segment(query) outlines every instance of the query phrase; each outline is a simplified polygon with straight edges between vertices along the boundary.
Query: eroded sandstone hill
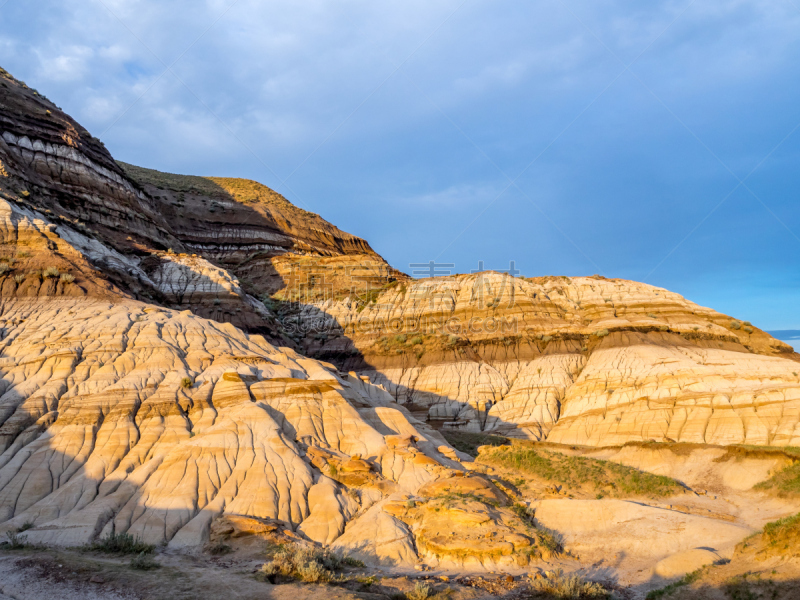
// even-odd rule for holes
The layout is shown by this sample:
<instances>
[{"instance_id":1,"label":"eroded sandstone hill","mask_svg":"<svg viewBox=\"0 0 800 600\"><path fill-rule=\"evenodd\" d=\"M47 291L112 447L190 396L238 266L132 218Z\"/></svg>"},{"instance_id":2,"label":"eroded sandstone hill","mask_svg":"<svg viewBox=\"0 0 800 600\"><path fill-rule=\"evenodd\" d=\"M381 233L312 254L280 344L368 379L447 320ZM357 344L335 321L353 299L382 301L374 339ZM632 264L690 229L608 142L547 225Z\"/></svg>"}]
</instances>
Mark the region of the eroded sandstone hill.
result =
<instances>
[{"instance_id":1,"label":"eroded sandstone hill","mask_svg":"<svg viewBox=\"0 0 800 600\"><path fill-rule=\"evenodd\" d=\"M384 385L396 401L436 427L494 432L521 437L597 445L653 440L723 443L788 444L797 439L798 357L789 347L748 323L697 305L669 291L621 279L549 277L526 279L491 272L416 281L391 268L366 242L293 205L267 187L248 180L172 175L115 162L100 142L50 102L4 72L0 82L0 152L4 226L0 262L0 293L4 298L73 295L146 300L265 334L272 341L367 376Z\"/></svg>"},{"instance_id":2,"label":"eroded sandstone hill","mask_svg":"<svg viewBox=\"0 0 800 600\"><path fill-rule=\"evenodd\" d=\"M4 299L2 306L2 394L0 404L0 528L11 531L25 523L36 526L27 532L29 539L64 545L80 544L109 532L129 532L151 543L168 543L173 547L196 546L207 540L212 520L225 515L279 521L310 540L326 544L336 541L354 517L363 533L380 531L381 537L352 535L338 542L345 549L404 563L416 556L415 542L407 526L379 508L391 497L415 492L425 483L463 471L458 455L440 436L394 403L385 391L354 376L343 376L333 367L272 346L259 336L249 336L232 326L132 301L109 302L95 299ZM334 477L346 478L348 473L359 475L358 492L350 494Z\"/></svg>"},{"instance_id":3,"label":"eroded sandstone hill","mask_svg":"<svg viewBox=\"0 0 800 600\"><path fill-rule=\"evenodd\" d=\"M536 556L537 533L509 507L510 500L487 479L468 476L463 455L369 380L276 346L254 332L264 328L274 339L283 336L271 310L246 289L283 289L282 272L298 281L308 274L308 259L325 261L333 273L346 264L343 275L331 278L334 290L352 280L385 284L394 272L362 241L293 206L267 189L250 182L180 178L117 165L102 145L56 106L4 72L0 82L0 454L0 534L24 528L27 541L61 545L81 544L111 534L129 533L149 543L195 548L229 525L282 534L286 540L327 545L370 559L409 565L423 556L458 559L465 543L474 545L478 560L519 563ZM420 538L433 511L402 512L416 494L438 506L451 489L464 488L477 500L471 511L498 540L481 548L469 526L444 542ZM296 260L301 275L290 265L278 274L267 272L272 258L284 265ZM250 270L264 281L245 282L237 268ZM463 509L447 506L442 514L462 515ZM444 491L434 484L454 480Z\"/></svg>"},{"instance_id":4,"label":"eroded sandstone hill","mask_svg":"<svg viewBox=\"0 0 800 600\"><path fill-rule=\"evenodd\" d=\"M267 187L247 180L170 175L115 162L103 144L54 104L3 70L0 75L0 196L21 210L36 211L48 219L50 232L58 228L82 256L79 265L51 243L30 243L7 236L2 256L15 276L53 266L70 269L76 281L69 293L98 292L102 287L106 292L179 308L188 308L201 315L280 338L272 313L262 304L263 295L285 287L283 276L292 278L293 268L279 272L271 266L271 257L354 257L351 263L370 263L374 281L386 282L395 273L363 240L344 232L314 214L297 208ZM53 295L50 289L27 285L22 289L6 285L3 296Z\"/></svg>"},{"instance_id":5,"label":"eroded sandstone hill","mask_svg":"<svg viewBox=\"0 0 800 600\"><path fill-rule=\"evenodd\" d=\"M484 273L391 284L378 291L366 305L349 299L305 304L285 318L283 323L298 330L313 322L322 332L302 338L304 352L364 374L383 384L397 400L420 418L447 429L487 432L573 444L612 445L633 441L672 441L721 444L739 443L789 445L800 443L800 358L791 348L750 324L697 305L668 290L629 281L590 277L515 278L499 273Z\"/></svg>"}]
</instances>

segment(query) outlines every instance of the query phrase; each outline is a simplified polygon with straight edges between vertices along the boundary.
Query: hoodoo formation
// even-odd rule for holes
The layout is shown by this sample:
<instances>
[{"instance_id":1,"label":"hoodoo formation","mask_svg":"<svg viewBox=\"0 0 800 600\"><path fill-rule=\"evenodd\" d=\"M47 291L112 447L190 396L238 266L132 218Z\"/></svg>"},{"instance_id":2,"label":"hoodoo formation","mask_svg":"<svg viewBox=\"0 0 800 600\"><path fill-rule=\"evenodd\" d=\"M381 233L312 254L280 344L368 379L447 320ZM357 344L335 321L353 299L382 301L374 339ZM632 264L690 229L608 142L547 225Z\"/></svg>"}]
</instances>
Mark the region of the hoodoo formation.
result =
<instances>
[{"instance_id":1,"label":"hoodoo formation","mask_svg":"<svg viewBox=\"0 0 800 600\"><path fill-rule=\"evenodd\" d=\"M238 179L171 175L114 161L102 143L46 98L2 70L0 77L0 532L48 547L75 547L125 534L173 553L203 552L216 543L238 553L242 539L329 549L374 566L427 569L514 570L535 575L551 564L575 570L619 552L630 558L614 563L618 587L637 584L644 591L702 566L741 555L736 545L769 522L797 511L787 469L795 469L800 441L800 355L750 323L697 305L672 292L640 283L600 277L516 277L490 272L415 280L390 266L364 241L299 208L260 183ZM273 582L279 566L264 570ZM607 550L609 536L620 548Z\"/></svg>"}]
</instances>

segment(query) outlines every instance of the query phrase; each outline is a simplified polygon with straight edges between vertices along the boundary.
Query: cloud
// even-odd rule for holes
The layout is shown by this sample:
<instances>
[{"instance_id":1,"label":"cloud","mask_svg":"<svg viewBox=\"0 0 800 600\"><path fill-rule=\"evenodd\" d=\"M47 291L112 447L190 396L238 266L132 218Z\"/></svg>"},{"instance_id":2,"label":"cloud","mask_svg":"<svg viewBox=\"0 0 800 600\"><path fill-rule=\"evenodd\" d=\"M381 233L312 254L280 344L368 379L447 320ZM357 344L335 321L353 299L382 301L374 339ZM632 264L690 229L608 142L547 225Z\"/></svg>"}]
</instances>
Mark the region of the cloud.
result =
<instances>
[{"instance_id":1,"label":"cloud","mask_svg":"<svg viewBox=\"0 0 800 600\"><path fill-rule=\"evenodd\" d=\"M459 184L442 189L398 198L394 201L413 208L425 208L431 210L436 210L471 207L479 207L490 203L506 190L506 186L488 185L479 185Z\"/></svg>"},{"instance_id":2,"label":"cloud","mask_svg":"<svg viewBox=\"0 0 800 600\"><path fill-rule=\"evenodd\" d=\"M165 170L246 176L274 186L292 172L291 189L339 226L363 235L398 264L408 264L412 251L434 255L469 223L508 183L500 171L514 178L530 165L517 184L581 247L615 276L639 277L654 265L737 183L726 167L744 177L800 122L800 39L800 12L788 2L659 0L655 2L566 0L553 3L407 0L403 2L251 0L110 0L69 3L41 0L34 14L23 2L5 5L0 30L1 65L52 99L103 139L118 158ZM735 309L745 316L762 302L746 275L767 263L778 287L797 271L797 242L747 193L730 200L659 268L653 283L690 290L694 299L738 298ZM504 211L486 211L478 222L485 235L464 234L451 248L466 265L481 259L504 265L510 257L548 272L581 273L589 267L581 254L549 222L513 189L497 201ZM800 130L775 150L747 183L794 232L800 232L800 215L792 201L800 192L795 166L800 150ZM746 274L729 289L711 275L726 270ZM793 310L788 298L771 306L770 319Z\"/></svg>"}]
</instances>

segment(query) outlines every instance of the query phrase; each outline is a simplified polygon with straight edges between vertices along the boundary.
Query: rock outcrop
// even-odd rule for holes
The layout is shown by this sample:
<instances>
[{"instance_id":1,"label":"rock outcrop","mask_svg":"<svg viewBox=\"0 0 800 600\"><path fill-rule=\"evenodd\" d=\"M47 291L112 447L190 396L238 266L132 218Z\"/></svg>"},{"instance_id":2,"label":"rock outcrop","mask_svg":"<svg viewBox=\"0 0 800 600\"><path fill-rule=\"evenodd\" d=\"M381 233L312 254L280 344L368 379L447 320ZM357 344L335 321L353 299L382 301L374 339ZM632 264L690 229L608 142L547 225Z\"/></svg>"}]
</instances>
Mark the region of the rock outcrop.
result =
<instances>
[{"instance_id":1,"label":"rock outcrop","mask_svg":"<svg viewBox=\"0 0 800 600\"><path fill-rule=\"evenodd\" d=\"M639 283L595 277L516 278L493 272L415 281L390 267L366 242L295 206L265 186L246 180L172 175L115 162L100 142L50 102L4 72L0 82L0 190L3 225L0 262L0 295L5 298L81 295L106 298L133 298L228 323L381 382L399 404L436 426L579 444L607 445L648 439L714 443L792 444L798 439L798 354L752 325L694 304L676 294Z\"/></svg>"},{"instance_id":2,"label":"rock outcrop","mask_svg":"<svg viewBox=\"0 0 800 600\"><path fill-rule=\"evenodd\" d=\"M419 417L439 426L575 444L608 445L647 440L721 444L737 443L791 445L800 441L800 358L790 347L749 324L695 304L672 292L644 284L598 277L524 279L487 271L479 274L394 283L377 290L368 303L350 298L303 304L283 320L287 328L309 332L302 339L303 352L363 374L384 385L397 400Z\"/></svg>"},{"instance_id":3,"label":"rock outcrop","mask_svg":"<svg viewBox=\"0 0 800 600\"><path fill-rule=\"evenodd\" d=\"M52 228L63 227L70 233L70 241L94 269L91 280L101 287L113 287L129 297L179 309L186 309L266 335L291 346L295 342L282 337L269 310L263 304L264 295L286 286L270 262L274 257L289 254L298 257L354 256L392 271L364 240L343 232L315 214L299 209L267 187L249 180L171 175L115 162L102 143L47 99L3 71L0 75L0 198L47 219ZM52 257L46 252L31 258L52 264Z\"/></svg>"},{"instance_id":4,"label":"rock outcrop","mask_svg":"<svg viewBox=\"0 0 800 600\"><path fill-rule=\"evenodd\" d=\"M168 311L132 301L110 302L95 299L39 298L2 301L2 392L0 406L0 528L10 531L26 522L35 526L27 531L28 540L66 545L80 544L110 532L129 532L150 543L168 543L173 547L197 546L206 540L214 518L232 516L280 520L308 539L326 544L334 542L360 509L391 493L412 493L429 481L463 470L460 463L438 452L440 447L457 459L455 452L435 431L416 421L381 390L356 377L341 376L335 368L271 346L263 338L184 312ZM326 463L312 460L315 451L339 462L362 462L373 476L360 493L349 494ZM406 447L398 447L392 437L405 436Z\"/></svg>"}]
</instances>

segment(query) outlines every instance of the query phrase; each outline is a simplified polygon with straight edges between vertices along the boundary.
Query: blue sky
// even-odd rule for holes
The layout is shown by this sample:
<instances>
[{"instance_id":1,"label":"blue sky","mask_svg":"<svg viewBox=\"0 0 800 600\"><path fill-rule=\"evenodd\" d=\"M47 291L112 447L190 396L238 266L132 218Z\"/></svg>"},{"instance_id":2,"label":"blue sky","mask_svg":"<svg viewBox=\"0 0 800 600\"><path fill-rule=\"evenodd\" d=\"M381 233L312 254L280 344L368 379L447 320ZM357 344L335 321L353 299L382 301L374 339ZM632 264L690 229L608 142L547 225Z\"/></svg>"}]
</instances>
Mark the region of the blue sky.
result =
<instances>
[{"instance_id":1,"label":"blue sky","mask_svg":"<svg viewBox=\"0 0 800 600\"><path fill-rule=\"evenodd\" d=\"M507 267L512 259L524 276L601 274L660 285L766 329L800 329L800 0L753 1L591 2L587 0L394 2L213 0L209 1L91 0L72 2L9 0L0 6L0 64L77 118L121 160L170 172L248 177L277 189L293 202L364 238L397 268L431 260L455 264L454 271Z\"/></svg>"}]
</instances>

